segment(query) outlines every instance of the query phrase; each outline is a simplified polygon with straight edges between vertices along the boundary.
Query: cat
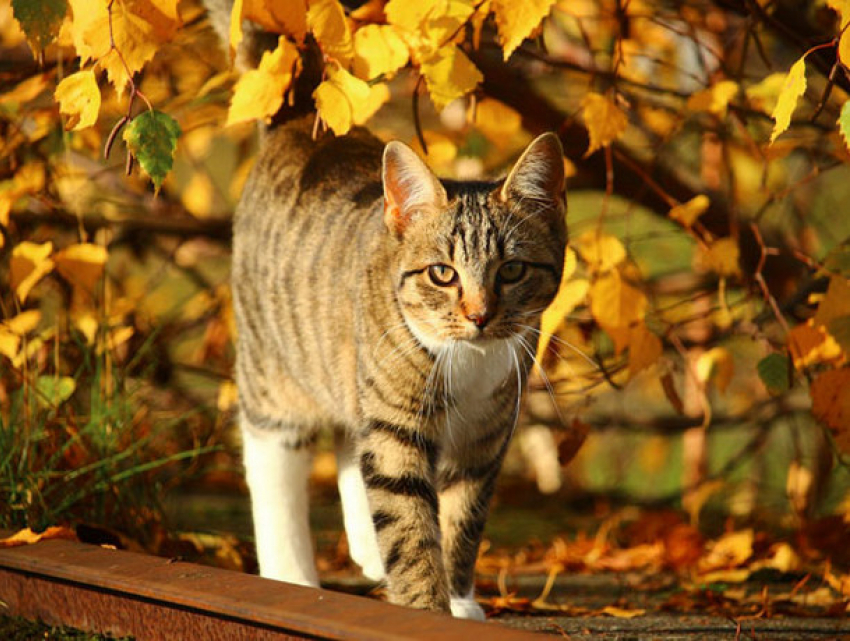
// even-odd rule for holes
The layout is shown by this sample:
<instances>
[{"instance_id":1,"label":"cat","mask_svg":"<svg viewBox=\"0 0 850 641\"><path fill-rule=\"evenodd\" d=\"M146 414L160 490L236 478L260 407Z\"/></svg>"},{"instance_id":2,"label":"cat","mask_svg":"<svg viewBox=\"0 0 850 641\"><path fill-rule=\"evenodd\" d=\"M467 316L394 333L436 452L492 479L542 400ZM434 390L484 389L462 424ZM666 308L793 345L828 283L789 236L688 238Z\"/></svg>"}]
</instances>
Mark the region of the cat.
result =
<instances>
[{"instance_id":1,"label":"cat","mask_svg":"<svg viewBox=\"0 0 850 641\"><path fill-rule=\"evenodd\" d=\"M474 597L474 566L496 478L518 417L521 395L536 347L540 315L553 299L560 283L567 237L563 153L558 137L548 132L530 143L505 179L491 182L458 182L438 179L412 149L397 140L385 145L361 127L340 138L325 133L314 140L312 115L274 125L266 130L234 217L232 288L238 339L235 372L246 479L249 487L261 576L318 587L308 520L308 482L312 447L320 430L334 429L343 517L352 558L369 578L386 581L389 602L482 620L483 612Z\"/></svg>"}]
</instances>

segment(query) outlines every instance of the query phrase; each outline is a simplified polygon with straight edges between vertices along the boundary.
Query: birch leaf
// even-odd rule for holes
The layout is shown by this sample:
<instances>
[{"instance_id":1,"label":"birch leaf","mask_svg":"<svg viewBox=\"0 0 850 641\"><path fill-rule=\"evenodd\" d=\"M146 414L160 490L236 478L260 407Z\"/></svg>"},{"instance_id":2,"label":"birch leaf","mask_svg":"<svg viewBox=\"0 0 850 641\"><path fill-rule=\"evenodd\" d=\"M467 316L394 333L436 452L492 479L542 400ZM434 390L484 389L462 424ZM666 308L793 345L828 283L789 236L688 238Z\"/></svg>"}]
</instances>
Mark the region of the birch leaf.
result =
<instances>
[{"instance_id":1,"label":"birch leaf","mask_svg":"<svg viewBox=\"0 0 850 641\"><path fill-rule=\"evenodd\" d=\"M494 12L500 40L504 51L504 58L506 62L516 48L532 33L549 14L556 0L525 0L518 2L511 0L493 0L492 7Z\"/></svg>"},{"instance_id":2,"label":"birch leaf","mask_svg":"<svg viewBox=\"0 0 850 641\"><path fill-rule=\"evenodd\" d=\"M236 84L228 113L226 126L259 119L268 119L278 111L298 69L300 58L297 48L282 35L278 41L278 47L273 51L265 52L257 69L247 71Z\"/></svg>"},{"instance_id":3,"label":"birch leaf","mask_svg":"<svg viewBox=\"0 0 850 641\"><path fill-rule=\"evenodd\" d=\"M439 112L455 99L462 97L474 90L483 79L482 74L458 46L451 45L440 48L433 57L422 63L420 70L425 77L427 85L432 101Z\"/></svg>"},{"instance_id":4,"label":"birch leaf","mask_svg":"<svg viewBox=\"0 0 850 641\"><path fill-rule=\"evenodd\" d=\"M803 95L806 89L805 62L805 57L801 57L792 66L785 80L777 100L772 116L775 121L775 125L770 140L771 145L788 127L799 97Z\"/></svg>"},{"instance_id":5,"label":"birch leaf","mask_svg":"<svg viewBox=\"0 0 850 641\"><path fill-rule=\"evenodd\" d=\"M63 79L55 89L55 99L59 102L60 112L67 116L66 129L77 130L89 127L96 123L101 103L101 95L94 72L90 70L84 70L75 73Z\"/></svg>"},{"instance_id":6,"label":"birch leaf","mask_svg":"<svg viewBox=\"0 0 850 641\"><path fill-rule=\"evenodd\" d=\"M31 48L36 52L40 52L54 41L57 35L68 9L68 0L12 0L11 5L16 19L25 33Z\"/></svg>"},{"instance_id":7,"label":"birch leaf","mask_svg":"<svg viewBox=\"0 0 850 641\"><path fill-rule=\"evenodd\" d=\"M20 243L13 249L10 264L10 287L16 294L20 303L24 303L32 289L38 281L53 270L54 264L50 257L54 247L50 241L42 244L25 241Z\"/></svg>"},{"instance_id":8,"label":"birch leaf","mask_svg":"<svg viewBox=\"0 0 850 641\"><path fill-rule=\"evenodd\" d=\"M588 131L590 142L585 157L589 156L597 150L614 142L625 132L628 124L628 119L625 113L608 97L600 94L591 92L585 97L583 112L585 125Z\"/></svg>"},{"instance_id":9,"label":"birch leaf","mask_svg":"<svg viewBox=\"0 0 850 641\"><path fill-rule=\"evenodd\" d=\"M311 0L307 14L307 24L321 47L324 54L346 65L354 58L354 45L350 29L342 5L336 0Z\"/></svg>"},{"instance_id":10,"label":"birch leaf","mask_svg":"<svg viewBox=\"0 0 850 641\"><path fill-rule=\"evenodd\" d=\"M166 175L172 169L174 153L181 130L176 121L170 115L157 111L147 111L134 118L124 131L123 136L130 152L138 161L140 166L151 178L158 192Z\"/></svg>"}]
</instances>

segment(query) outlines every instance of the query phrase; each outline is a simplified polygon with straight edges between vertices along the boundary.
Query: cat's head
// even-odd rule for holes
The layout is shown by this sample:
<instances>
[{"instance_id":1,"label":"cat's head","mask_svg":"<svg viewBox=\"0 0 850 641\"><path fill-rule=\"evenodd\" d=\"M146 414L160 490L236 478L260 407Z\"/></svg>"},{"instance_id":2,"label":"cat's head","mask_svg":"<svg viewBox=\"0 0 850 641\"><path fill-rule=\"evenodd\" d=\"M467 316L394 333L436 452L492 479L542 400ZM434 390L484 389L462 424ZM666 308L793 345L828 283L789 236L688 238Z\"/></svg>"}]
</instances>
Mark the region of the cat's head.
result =
<instances>
[{"instance_id":1,"label":"cat's head","mask_svg":"<svg viewBox=\"0 0 850 641\"><path fill-rule=\"evenodd\" d=\"M479 342L525 334L537 327L541 313L554 298L561 278L566 240L563 150L557 137L552 133L540 135L527 148L505 180L496 182L458 183L439 180L409 147L397 142L388 143L383 159L384 217L388 232L398 240L394 282L401 311L409 327L424 346L435 353L451 340Z\"/></svg>"}]
</instances>

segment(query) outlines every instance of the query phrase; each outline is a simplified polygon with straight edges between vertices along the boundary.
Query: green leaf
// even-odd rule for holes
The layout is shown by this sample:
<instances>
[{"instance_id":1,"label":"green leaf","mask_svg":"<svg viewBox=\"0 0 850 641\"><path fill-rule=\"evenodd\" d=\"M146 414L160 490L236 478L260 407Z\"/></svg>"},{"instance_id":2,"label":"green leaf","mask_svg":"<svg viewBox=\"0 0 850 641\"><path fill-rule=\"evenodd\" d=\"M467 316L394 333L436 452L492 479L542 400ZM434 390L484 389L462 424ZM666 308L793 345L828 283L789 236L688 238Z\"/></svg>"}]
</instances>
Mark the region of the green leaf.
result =
<instances>
[{"instance_id":1,"label":"green leaf","mask_svg":"<svg viewBox=\"0 0 850 641\"><path fill-rule=\"evenodd\" d=\"M171 170L178 137L181 135L181 129L175 120L167 114L157 111L147 111L134 118L122 135L130 152L136 159L142 168L151 178L158 192L166 175Z\"/></svg>"},{"instance_id":2,"label":"green leaf","mask_svg":"<svg viewBox=\"0 0 850 641\"><path fill-rule=\"evenodd\" d=\"M68 10L67 0L12 0L12 6L15 18L20 24L33 50L39 52L49 45L58 35L62 22Z\"/></svg>"},{"instance_id":3,"label":"green leaf","mask_svg":"<svg viewBox=\"0 0 850 641\"><path fill-rule=\"evenodd\" d=\"M850 149L850 100L847 100L842 107L837 123L839 127L839 130L844 140L846 148Z\"/></svg>"},{"instance_id":4,"label":"green leaf","mask_svg":"<svg viewBox=\"0 0 850 641\"><path fill-rule=\"evenodd\" d=\"M60 376L46 375L37 377L36 385L39 401L44 402L54 407L57 407L69 399L76 389L76 382L72 377L66 376Z\"/></svg>"},{"instance_id":5,"label":"green leaf","mask_svg":"<svg viewBox=\"0 0 850 641\"><path fill-rule=\"evenodd\" d=\"M780 394L786 392L790 387L790 363L787 355L778 353L772 353L765 357L758 363L757 368L758 374L768 391L775 394Z\"/></svg>"}]
</instances>

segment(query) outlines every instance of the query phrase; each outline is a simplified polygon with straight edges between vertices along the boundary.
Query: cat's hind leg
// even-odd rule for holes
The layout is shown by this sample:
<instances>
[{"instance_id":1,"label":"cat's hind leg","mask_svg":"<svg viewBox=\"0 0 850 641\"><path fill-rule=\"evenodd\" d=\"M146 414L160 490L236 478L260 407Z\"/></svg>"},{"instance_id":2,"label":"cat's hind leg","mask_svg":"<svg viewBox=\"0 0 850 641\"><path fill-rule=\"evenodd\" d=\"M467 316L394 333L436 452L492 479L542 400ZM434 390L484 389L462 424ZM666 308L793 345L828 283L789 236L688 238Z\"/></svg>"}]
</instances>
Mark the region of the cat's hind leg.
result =
<instances>
[{"instance_id":1,"label":"cat's hind leg","mask_svg":"<svg viewBox=\"0 0 850 641\"><path fill-rule=\"evenodd\" d=\"M344 523L348 541L350 556L362 569L363 573L367 578L377 581L382 580L386 575L381 557L367 494L353 440L341 429L336 435L336 454L338 473L338 487L342 504Z\"/></svg>"},{"instance_id":2,"label":"cat's hind leg","mask_svg":"<svg viewBox=\"0 0 850 641\"><path fill-rule=\"evenodd\" d=\"M271 426L263 418L249 417L243 410L241 419L243 442L243 453L247 482L250 491L257 552L261 576L297 584L318 587L319 583L309 525L308 482L312 459L312 445L316 434L294 436L297 431L280 426Z\"/></svg>"}]
</instances>

